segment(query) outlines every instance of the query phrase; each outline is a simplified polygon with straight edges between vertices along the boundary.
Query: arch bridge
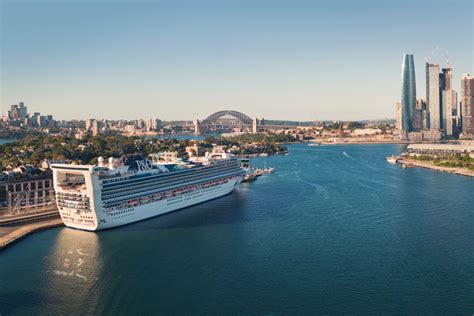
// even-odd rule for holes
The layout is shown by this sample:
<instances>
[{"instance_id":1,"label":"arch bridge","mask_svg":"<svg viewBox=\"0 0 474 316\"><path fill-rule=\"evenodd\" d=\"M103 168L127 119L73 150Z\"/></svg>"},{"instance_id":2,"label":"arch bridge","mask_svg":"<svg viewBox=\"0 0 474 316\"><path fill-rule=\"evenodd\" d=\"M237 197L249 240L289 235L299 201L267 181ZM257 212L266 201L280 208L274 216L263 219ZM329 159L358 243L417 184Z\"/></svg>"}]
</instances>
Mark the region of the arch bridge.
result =
<instances>
[{"instance_id":1,"label":"arch bridge","mask_svg":"<svg viewBox=\"0 0 474 316\"><path fill-rule=\"evenodd\" d=\"M225 110L223 111L219 111L212 114L205 119L201 122L200 121L200 125L204 126L208 125L212 125L216 124L219 119L221 119L226 116L231 116L235 118L241 125L250 126L252 125L253 121L250 117L240 112L231 110Z\"/></svg>"}]
</instances>

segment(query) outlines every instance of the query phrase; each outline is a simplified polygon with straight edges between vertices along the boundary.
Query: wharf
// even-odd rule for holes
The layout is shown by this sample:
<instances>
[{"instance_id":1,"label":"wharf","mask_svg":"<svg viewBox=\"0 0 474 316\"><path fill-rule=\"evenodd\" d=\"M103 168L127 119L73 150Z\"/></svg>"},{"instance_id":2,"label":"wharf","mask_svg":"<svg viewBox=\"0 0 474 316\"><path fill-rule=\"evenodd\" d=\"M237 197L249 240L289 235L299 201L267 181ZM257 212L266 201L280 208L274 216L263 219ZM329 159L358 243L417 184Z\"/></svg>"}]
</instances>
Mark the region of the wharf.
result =
<instances>
[{"instance_id":1,"label":"wharf","mask_svg":"<svg viewBox=\"0 0 474 316\"><path fill-rule=\"evenodd\" d=\"M57 227L63 225L62 221L58 214L55 216L51 216L40 218L36 218L32 223L31 221L25 224L20 223L15 226L10 226L0 227L0 251L6 248L11 245L15 242L27 236L36 231L43 230L49 228Z\"/></svg>"},{"instance_id":2,"label":"wharf","mask_svg":"<svg viewBox=\"0 0 474 316\"><path fill-rule=\"evenodd\" d=\"M19 214L9 215L0 215L0 226L18 226L19 223L25 224L31 222L36 222L39 220L50 218L59 217L59 213L56 207L52 208L46 208L36 212L30 212L18 215Z\"/></svg>"}]
</instances>

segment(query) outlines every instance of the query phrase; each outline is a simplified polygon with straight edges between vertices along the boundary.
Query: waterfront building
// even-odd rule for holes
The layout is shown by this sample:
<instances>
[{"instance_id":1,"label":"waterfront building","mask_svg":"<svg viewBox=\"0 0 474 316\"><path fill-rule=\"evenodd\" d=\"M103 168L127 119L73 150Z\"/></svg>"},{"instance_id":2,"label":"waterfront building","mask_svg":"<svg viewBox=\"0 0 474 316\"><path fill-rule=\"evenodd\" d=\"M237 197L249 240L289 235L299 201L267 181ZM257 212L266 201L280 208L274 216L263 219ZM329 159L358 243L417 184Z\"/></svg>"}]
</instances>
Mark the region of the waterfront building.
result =
<instances>
[{"instance_id":1,"label":"waterfront building","mask_svg":"<svg viewBox=\"0 0 474 316\"><path fill-rule=\"evenodd\" d=\"M27 179L8 179L0 180L0 215L26 213L48 207L54 207L55 203L55 196L53 186L52 175L50 173L37 177L33 180Z\"/></svg>"},{"instance_id":2,"label":"waterfront building","mask_svg":"<svg viewBox=\"0 0 474 316\"><path fill-rule=\"evenodd\" d=\"M421 131L416 131L407 133L406 138L408 140L413 142L430 141L439 141L441 140L443 135L441 131L439 130L425 130Z\"/></svg>"},{"instance_id":3,"label":"waterfront building","mask_svg":"<svg viewBox=\"0 0 474 316\"><path fill-rule=\"evenodd\" d=\"M410 144L407 148L409 153L424 155L450 156L453 156L459 154L469 154L469 156L474 158L474 144L470 144L466 143L467 144Z\"/></svg>"},{"instance_id":4,"label":"waterfront building","mask_svg":"<svg viewBox=\"0 0 474 316\"><path fill-rule=\"evenodd\" d=\"M440 105L440 95L439 72L439 65L437 64L426 63L426 99L428 110L429 124L429 128L435 130L441 128L441 122L440 118L441 114Z\"/></svg>"},{"instance_id":5,"label":"waterfront building","mask_svg":"<svg viewBox=\"0 0 474 316\"><path fill-rule=\"evenodd\" d=\"M359 129L356 129L350 132L350 134L352 137L365 136L373 136L382 134L382 130L378 128L363 128Z\"/></svg>"},{"instance_id":6,"label":"waterfront building","mask_svg":"<svg viewBox=\"0 0 474 316\"><path fill-rule=\"evenodd\" d=\"M402 67L402 81L401 104L401 129L406 132L412 131L414 128L414 119L416 104L416 92L415 69L414 64L413 55L409 54L404 54L403 62Z\"/></svg>"},{"instance_id":7,"label":"waterfront building","mask_svg":"<svg viewBox=\"0 0 474 316\"><path fill-rule=\"evenodd\" d=\"M417 132L412 132L408 133L406 139L410 141L411 142L419 142L423 141L423 132L421 131L415 131Z\"/></svg>"},{"instance_id":8,"label":"waterfront building","mask_svg":"<svg viewBox=\"0 0 474 316\"><path fill-rule=\"evenodd\" d=\"M464 137L472 137L474 133L473 129L474 123L474 119L473 115L474 111L474 77L468 74L463 74L461 78L461 110L462 132Z\"/></svg>"},{"instance_id":9,"label":"waterfront building","mask_svg":"<svg viewBox=\"0 0 474 316\"><path fill-rule=\"evenodd\" d=\"M442 134L441 130L425 130L427 131L423 131L423 140L426 141L441 141L443 137L443 132Z\"/></svg>"}]
</instances>

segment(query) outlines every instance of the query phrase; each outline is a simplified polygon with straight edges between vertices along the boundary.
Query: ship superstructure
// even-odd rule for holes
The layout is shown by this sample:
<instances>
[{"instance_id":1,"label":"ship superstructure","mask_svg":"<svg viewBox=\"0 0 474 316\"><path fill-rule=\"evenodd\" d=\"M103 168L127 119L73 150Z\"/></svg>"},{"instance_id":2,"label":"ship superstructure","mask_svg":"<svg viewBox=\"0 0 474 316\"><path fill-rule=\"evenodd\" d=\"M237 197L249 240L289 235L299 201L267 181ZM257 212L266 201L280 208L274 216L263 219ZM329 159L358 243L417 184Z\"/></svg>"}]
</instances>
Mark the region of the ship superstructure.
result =
<instances>
[{"instance_id":1,"label":"ship superstructure","mask_svg":"<svg viewBox=\"0 0 474 316\"><path fill-rule=\"evenodd\" d=\"M139 156L131 156L124 159L109 158L107 162L100 156L97 165L52 164L57 204L62 219L66 226L92 231L119 226L159 215L219 197L229 193L241 182L244 173L239 159L220 150L215 150L204 157L191 157L187 163L179 159L169 159L170 155L166 155L167 159L155 159L151 161Z\"/></svg>"}]
</instances>

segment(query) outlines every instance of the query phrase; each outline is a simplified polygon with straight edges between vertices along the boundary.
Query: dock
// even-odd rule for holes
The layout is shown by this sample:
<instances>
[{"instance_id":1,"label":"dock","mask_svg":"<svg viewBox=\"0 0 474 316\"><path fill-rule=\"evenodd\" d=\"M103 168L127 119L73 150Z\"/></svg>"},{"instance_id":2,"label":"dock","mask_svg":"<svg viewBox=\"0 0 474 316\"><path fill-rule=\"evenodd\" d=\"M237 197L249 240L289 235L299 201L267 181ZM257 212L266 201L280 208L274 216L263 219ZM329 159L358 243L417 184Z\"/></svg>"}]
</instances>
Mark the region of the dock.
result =
<instances>
[{"instance_id":1,"label":"dock","mask_svg":"<svg viewBox=\"0 0 474 316\"><path fill-rule=\"evenodd\" d=\"M0 220L0 251L31 234L34 232L50 228L62 226L64 225L57 211L53 211L47 213L24 216Z\"/></svg>"}]
</instances>

